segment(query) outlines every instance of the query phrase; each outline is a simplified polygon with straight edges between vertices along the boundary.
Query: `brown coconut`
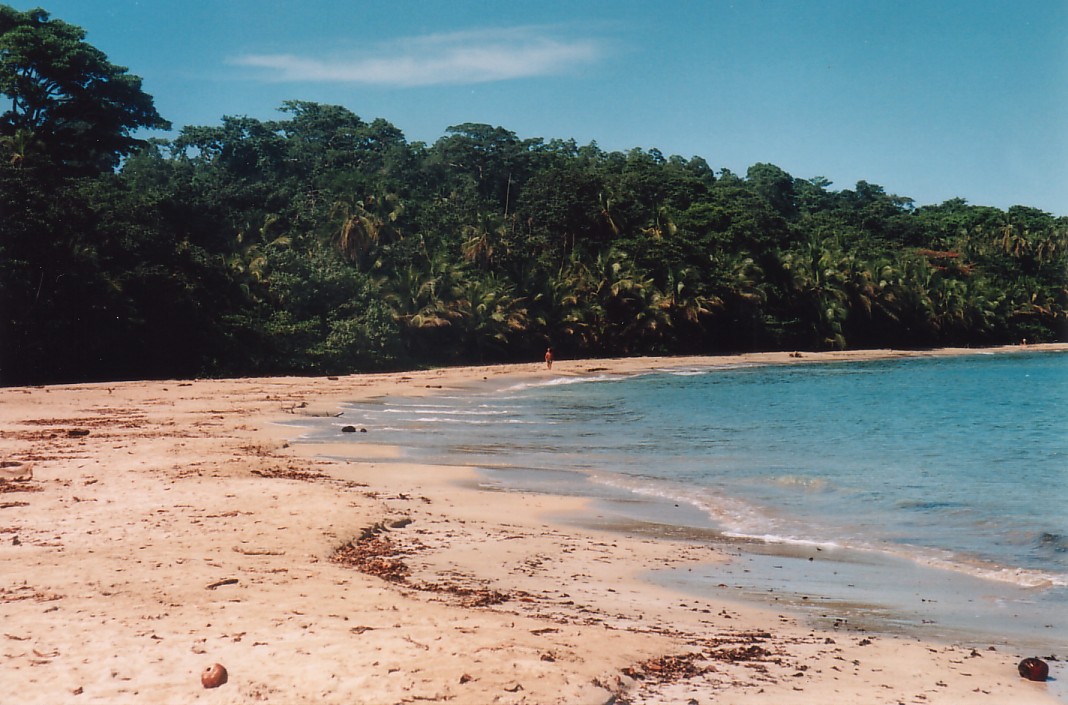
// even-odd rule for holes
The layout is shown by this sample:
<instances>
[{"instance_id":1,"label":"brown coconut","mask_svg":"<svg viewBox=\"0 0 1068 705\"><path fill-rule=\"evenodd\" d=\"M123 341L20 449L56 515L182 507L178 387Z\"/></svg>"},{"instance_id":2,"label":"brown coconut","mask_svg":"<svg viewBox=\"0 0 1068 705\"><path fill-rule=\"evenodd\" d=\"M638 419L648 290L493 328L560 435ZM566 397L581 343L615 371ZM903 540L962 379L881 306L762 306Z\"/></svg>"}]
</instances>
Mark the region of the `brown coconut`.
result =
<instances>
[{"instance_id":1,"label":"brown coconut","mask_svg":"<svg viewBox=\"0 0 1068 705\"><path fill-rule=\"evenodd\" d=\"M201 675L201 680L203 687L208 689L218 687L226 683L228 679L228 674L226 668L219 663L215 663L204 670Z\"/></svg>"},{"instance_id":2,"label":"brown coconut","mask_svg":"<svg viewBox=\"0 0 1068 705\"><path fill-rule=\"evenodd\" d=\"M1018 669L1021 676L1032 681L1043 681L1047 680L1049 673L1049 667L1047 663L1039 658L1024 658L1018 665Z\"/></svg>"}]
</instances>

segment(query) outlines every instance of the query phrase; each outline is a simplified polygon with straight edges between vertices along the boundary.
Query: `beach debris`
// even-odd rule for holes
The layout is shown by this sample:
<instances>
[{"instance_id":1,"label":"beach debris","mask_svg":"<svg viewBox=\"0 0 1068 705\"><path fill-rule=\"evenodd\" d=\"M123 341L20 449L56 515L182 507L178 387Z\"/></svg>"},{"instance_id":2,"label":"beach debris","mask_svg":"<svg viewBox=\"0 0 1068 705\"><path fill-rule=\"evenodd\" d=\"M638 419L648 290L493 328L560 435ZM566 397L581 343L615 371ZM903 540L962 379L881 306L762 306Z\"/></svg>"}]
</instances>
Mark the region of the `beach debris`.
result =
<instances>
[{"instance_id":1,"label":"beach debris","mask_svg":"<svg viewBox=\"0 0 1068 705\"><path fill-rule=\"evenodd\" d=\"M379 577L390 582L403 582L407 577L410 569L397 557L400 553L389 538L377 534L381 530L378 525L363 529L361 537L338 548L331 557L332 561L355 568L363 573Z\"/></svg>"},{"instance_id":2,"label":"beach debris","mask_svg":"<svg viewBox=\"0 0 1068 705\"><path fill-rule=\"evenodd\" d=\"M9 589L0 587L0 603L4 603L25 600L32 600L36 602L48 602L61 600L65 596L36 590L32 586L26 585L22 585Z\"/></svg>"},{"instance_id":3,"label":"beach debris","mask_svg":"<svg viewBox=\"0 0 1068 705\"><path fill-rule=\"evenodd\" d=\"M1047 663L1039 658L1031 657L1022 660L1018 666L1018 670L1021 676L1032 681L1046 681L1049 675L1049 667Z\"/></svg>"},{"instance_id":4,"label":"beach debris","mask_svg":"<svg viewBox=\"0 0 1068 705\"><path fill-rule=\"evenodd\" d=\"M218 663L214 663L203 671L201 675L201 683L205 689L209 689L216 688L224 684L228 681L228 673L225 667Z\"/></svg>"},{"instance_id":5,"label":"beach debris","mask_svg":"<svg viewBox=\"0 0 1068 705\"><path fill-rule=\"evenodd\" d=\"M417 641L408 636L404 636L403 640L425 651L430 651L430 647L427 645Z\"/></svg>"},{"instance_id":6,"label":"beach debris","mask_svg":"<svg viewBox=\"0 0 1068 705\"><path fill-rule=\"evenodd\" d=\"M236 578L229 578L221 580L209 584L205 586L205 589L212 590L222 586L237 584L240 581Z\"/></svg>"},{"instance_id":7,"label":"beach debris","mask_svg":"<svg viewBox=\"0 0 1068 705\"><path fill-rule=\"evenodd\" d=\"M364 541L375 537L385 532L389 532L389 527L383 522L377 522L360 530L359 537L355 540L360 541Z\"/></svg>"},{"instance_id":8,"label":"beach debris","mask_svg":"<svg viewBox=\"0 0 1068 705\"><path fill-rule=\"evenodd\" d=\"M501 604L515 598L529 598L530 594L519 591L511 594L484 587L469 587L449 581L430 582L409 580L411 571L401 558L406 555L410 555L420 547L401 549L386 535L392 526L396 528L407 526L410 522L404 519L388 525L384 522L379 522L363 529L358 537L335 549L330 560L356 569L365 574L379 577L389 582L400 584L417 591L447 595L457 598L463 607L483 607Z\"/></svg>"},{"instance_id":9,"label":"beach debris","mask_svg":"<svg viewBox=\"0 0 1068 705\"><path fill-rule=\"evenodd\" d=\"M460 676L459 681L460 684L465 684L470 681L474 680L473 677L466 673L465 673Z\"/></svg>"},{"instance_id":10,"label":"beach debris","mask_svg":"<svg viewBox=\"0 0 1068 705\"><path fill-rule=\"evenodd\" d=\"M739 646L732 648L721 648L710 652L706 655L711 659L732 663L741 662L774 661L774 654L770 651L756 644L751 644L747 646Z\"/></svg>"},{"instance_id":11,"label":"beach debris","mask_svg":"<svg viewBox=\"0 0 1068 705\"><path fill-rule=\"evenodd\" d=\"M231 548L235 552L250 556L280 556L285 555L285 551L282 551L270 549L244 548L236 545Z\"/></svg>"},{"instance_id":12,"label":"beach debris","mask_svg":"<svg viewBox=\"0 0 1068 705\"><path fill-rule=\"evenodd\" d=\"M413 587L423 591L449 595L460 598L460 604L465 607L483 607L501 604L510 600L512 596L496 590L485 588L468 588L449 582L429 583L425 582Z\"/></svg>"},{"instance_id":13,"label":"beach debris","mask_svg":"<svg viewBox=\"0 0 1068 705\"><path fill-rule=\"evenodd\" d=\"M669 655L647 660L631 667L626 667L621 670L623 674L633 679L663 683L692 678L708 672L711 668L698 663L704 660L704 656L698 652L678 655Z\"/></svg>"},{"instance_id":14,"label":"beach debris","mask_svg":"<svg viewBox=\"0 0 1068 705\"><path fill-rule=\"evenodd\" d=\"M261 477L275 479L288 479L306 481L314 481L328 478L325 474L312 470L305 470L292 463L282 467L266 467L259 469L253 469L250 473Z\"/></svg>"},{"instance_id":15,"label":"beach debris","mask_svg":"<svg viewBox=\"0 0 1068 705\"><path fill-rule=\"evenodd\" d=\"M90 433L89 429L79 428L67 429L67 437L72 438L79 438L84 437L89 435Z\"/></svg>"},{"instance_id":16,"label":"beach debris","mask_svg":"<svg viewBox=\"0 0 1068 705\"><path fill-rule=\"evenodd\" d=\"M24 482L33 479L33 468L32 463L28 463L13 461L2 461L0 464L0 484L8 482Z\"/></svg>"}]
</instances>

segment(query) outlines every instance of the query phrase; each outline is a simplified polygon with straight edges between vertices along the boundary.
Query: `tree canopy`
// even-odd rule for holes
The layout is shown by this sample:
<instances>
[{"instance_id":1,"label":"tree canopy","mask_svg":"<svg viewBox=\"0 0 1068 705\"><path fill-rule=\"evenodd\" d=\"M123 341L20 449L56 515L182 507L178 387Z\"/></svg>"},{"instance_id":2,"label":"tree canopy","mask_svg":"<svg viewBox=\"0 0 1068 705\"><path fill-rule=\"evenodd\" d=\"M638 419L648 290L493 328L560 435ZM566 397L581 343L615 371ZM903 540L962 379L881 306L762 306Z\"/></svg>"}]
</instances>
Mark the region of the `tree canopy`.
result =
<instances>
[{"instance_id":1,"label":"tree canopy","mask_svg":"<svg viewBox=\"0 0 1068 705\"><path fill-rule=\"evenodd\" d=\"M1068 339L1068 219L1020 205L1005 210L954 200L923 207L865 180L840 191L825 177L797 178L771 163L754 164L742 177L705 160L640 149L610 151L561 139L523 139L504 127L472 123L448 127L434 144L411 142L386 119L365 120L346 107L290 100L274 121L227 115L216 126L186 126L171 140L136 141L133 130L166 126L135 79L84 43L84 32L35 10L22 14L0 5L0 87L17 106L0 118L0 319L0 384L102 379L283 373L328 374L429 365L536 359L549 343L563 357L989 344ZM91 64L92 81L69 79Z\"/></svg>"},{"instance_id":2,"label":"tree canopy","mask_svg":"<svg viewBox=\"0 0 1068 705\"><path fill-rule=\"evenodd\" d=\"M62 21L50 19L50 14L40 8L22 12L0 5L0 92L10 99L10 106L0 117L0 135L17 138L23 147L41 144L52 166L84 171L98 171L115 167L120 159L144 143L131 134L138 128L170 128L169 124L156 111L152 98L141 90L141 79L128 73L126 68L111 64L100 50L85 42L86 31ZM29 158L24 149L19 155L21 160Z\"/></svg>"}]
</instances>

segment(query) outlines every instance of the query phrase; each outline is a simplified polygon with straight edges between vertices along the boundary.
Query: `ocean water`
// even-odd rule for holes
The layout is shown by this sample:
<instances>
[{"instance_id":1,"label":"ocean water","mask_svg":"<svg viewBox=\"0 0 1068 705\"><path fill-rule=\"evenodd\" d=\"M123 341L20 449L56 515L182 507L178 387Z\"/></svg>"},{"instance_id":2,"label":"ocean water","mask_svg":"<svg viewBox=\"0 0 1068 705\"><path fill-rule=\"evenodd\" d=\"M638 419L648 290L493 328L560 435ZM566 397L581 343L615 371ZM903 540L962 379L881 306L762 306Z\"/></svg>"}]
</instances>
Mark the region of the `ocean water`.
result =
<instances>
[{"instance_id":1,"label":"ocean water","mask_svg":"<svg viewBox=\"0 0 1068 705\"><path fill-rule=\"evenodd\" d=\"M350 440L405 446L413 459L479 467L487 489L586 494L600 501L602 523L660 528L666 536L683 533L725 545L738 556L732 568L713 567L667 578L692 591L704 592L727 583L744 595L806 605L838 624L848 618L944 629L948 636L969 630L976 639L1026 642L1030 646L1068 647L1068 353L1012 353L772 366L735 366L670 369L635 376L544 376L504 388L485 387L422 398L388 398L346 406L342 418L316 421L306 429L305 441L338 440L338 426L355 423L369 431Z\"/></svg>"}]
</instances>

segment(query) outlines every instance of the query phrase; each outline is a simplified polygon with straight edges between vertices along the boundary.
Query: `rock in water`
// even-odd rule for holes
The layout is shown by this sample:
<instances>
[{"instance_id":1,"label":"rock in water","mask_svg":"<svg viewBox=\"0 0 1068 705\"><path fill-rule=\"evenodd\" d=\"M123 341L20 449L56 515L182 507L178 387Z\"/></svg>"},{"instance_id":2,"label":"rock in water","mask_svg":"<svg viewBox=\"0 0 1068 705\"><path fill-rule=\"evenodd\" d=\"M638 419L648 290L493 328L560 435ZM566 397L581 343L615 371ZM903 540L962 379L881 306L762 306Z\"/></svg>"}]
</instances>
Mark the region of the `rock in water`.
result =
<instances>
[{"instance_id":1,"label":"rock in water","mask_svg":"<svg viewBox=\"0 0 1068 705\"><path fill-rule=\"evenodd\" d=\"M219 687L227 682L228 678L227 670L220 663L216 663L205 669L201 676L201 680L203 687L207 689Z\"/></svg>"},{"instance_id":2,"label":"rock in water","mask_svg":"<svg viewBox=\"0 0 1068 705\"><path fill-rule=\"evenodd\" d=\"M1043 681L1047 680L1049 673L1049 667L1047 663L1039 658L1024 658L1018 665L1018 669L1021 676L1032 681Z\"/></svg>"}]
</instances>

